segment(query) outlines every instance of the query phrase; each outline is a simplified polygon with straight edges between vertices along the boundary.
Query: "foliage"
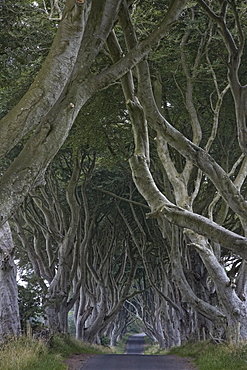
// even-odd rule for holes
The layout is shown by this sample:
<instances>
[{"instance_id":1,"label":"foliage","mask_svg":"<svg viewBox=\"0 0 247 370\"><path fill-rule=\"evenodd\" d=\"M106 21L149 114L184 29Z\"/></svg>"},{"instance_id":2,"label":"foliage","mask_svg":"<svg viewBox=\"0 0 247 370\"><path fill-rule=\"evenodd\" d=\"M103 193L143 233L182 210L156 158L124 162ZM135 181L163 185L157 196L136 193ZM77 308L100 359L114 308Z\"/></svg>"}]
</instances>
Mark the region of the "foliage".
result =
<instances>
[{"instance_id":1,"label":"foliage","mask_svg":"<svg viewBox=\"0 0 247 370\"><path fill-rule=\"evenodd\" d=\"M161 351L160 348L161 347L157 344L149 344L145 347L144 354L147 355L156 355L157 353L162 354L166 354L166 352L164 349L163 351L162 349L162 353L158 353Z\"/></svg>"},{"instance_id":2,"label":"foliage","mask_svg":"<svg viewBox=\"0 0 247 370\"><path fill-rule=\"evenodd\" d=\"M131 334L134 334L139 333L143 331L143 326L142 322L138 319L136 319L132 321L127 327L127 332Z\"/></svg>"},{"instance_id":3,"label":"foliage","mask_svg":"<svg viewBox=\"0 0 247 370\"><path fill-rule=\"evenodd\" d=\"M118 85L112 85L109 89L97 94L91 99L85 105L81 110L66 142L64 148L71 148L77 151L79 147L89 151L97 153L97 166L104 165L111 167L117 164L122 166L123 162L126 162L133 150L133 145L132 132L121 90Z\"/></svg>"},{"instance_id":4,"label":"foliage","mask_svg":"<svg viewBox=\"0 0 247 370\"><path fill-rule=\"evenodd\" d=\"M72 309L70 312L69 310L68 317L68 331L70 335L74 336L76 335L76 331L74 319L74 312Z\"/></svg>"},{"instance_id":5,"label":"foliage","mask_svg":"<svg viewBox=\"0 0 247 370\"><path fill-rule=\"evenodd\" d=\"M32 82L34 77L40 68L50 48L57 25L49 20L47 14L47 10L44 6L46 2L25 0L26 1L17 1L9 0L0 2L0 47L1 51L0 56L0 67L1 71L0 80L0 98L1 102L0 111L0 117L4 116L19 100L26 91Z\"/></svg>"},{"instance_id":6,"label":"foliage","mask_svg":"<svg viewBox=\"0 0 247 370\"><path fill-rule=\"evenodd\" d=\"M18 290L19 294L18 294L20 317L21 321L22 329L24 329L26 321L30 321L31 325L34 326L39 323L41 318L44 314L44 310L42 306L45 293L44 289L40 286L37 278L32 271L21 277L22 283L18 285Z\"/></svg>"},{"instance_id":7,"label":"foliage","mask_svg":"<svg viewBox=\"0 0 247 370\"><path fill-rule=\"evenodd\" d=\"M100 338L100 341L101 345L105 346L109 346L110 344L110 338L104 335L103 334Z\"/></svg>"}]
</instances>

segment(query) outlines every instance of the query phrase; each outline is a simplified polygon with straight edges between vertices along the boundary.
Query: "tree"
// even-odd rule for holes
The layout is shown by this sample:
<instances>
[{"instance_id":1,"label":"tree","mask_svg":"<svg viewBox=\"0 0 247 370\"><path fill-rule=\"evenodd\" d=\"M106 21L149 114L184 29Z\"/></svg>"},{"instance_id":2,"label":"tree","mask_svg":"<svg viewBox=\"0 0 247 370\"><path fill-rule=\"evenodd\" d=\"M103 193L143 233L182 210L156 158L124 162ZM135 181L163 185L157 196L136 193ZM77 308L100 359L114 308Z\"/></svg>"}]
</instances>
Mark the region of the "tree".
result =
<instances>
[{"instance_id":1,"label":"tree","mask_svg":"<svg viewBox=\"0 0 247 370\"><path fill-rule=\"evenodd\" d=\"M109 1L87 1L67 0L65 6L62 18L49 53L34 81L27 92L20 101L1 121L0 127L1 147L0 158L8 152L23 138L27 138L26 142L21 151L0 179L0 194L1 212L0 221L2 225L7 221L32 189L44 183L44 174L49 164L67 137L77 115L81 108L89 98L99 90L107 86L126 73L130 67L138 63L149 51L151 47L161 39L179 16L186 1L176 0L168 10L163 21L157 29L153 32L119 62L97 73L93 73L95 58L100 54L111 31L115 24L120 7L123 2L119 0ZM131 7L132 2L130 0L127 5Z\"/></svg>"},{"instance_id":2,"label":"tree","mask_svg":"<svg viewBox=\"0 0 247 370\"><path fill-rule=\"evenodd\" d=\"M114 1L77 1L67 0L62 19L49 54L35 80L21 101L1 120L0 133L3 142L0 151L2 157L24 138L23 147L2 177L0 182L1 222L4 225L32 189L44 183L44 172L67 137L80 110L95 93L120 79L130 120L132 124L135 148L130 164L134 182L150 208L149 218L156 219L165 241L169 259L169 279L173 278L175 287L189 306L187 312L197 312L204 317L208 331L236 339L240 336L245 339L247 335L246 319L247 309L245 298L246 288L246 214L247 204L245 198L246 180L246 85L240 83L244 67L241 63L241 56L245 53L243 24L246 20L242 16L246 6L236 1L204 1L190 2L178 0L152 3L153 19L145 29L138 27L138 19L134 18L132 11L137 8L139 17L150 6L150 2ZM170 67L172 59L169 55L176 56L177 67L172 72L159 63L164 49ZM150 291L145 298L155 297L156 303L162 305L160 296L171 293L164 283L160 292ZM104 283L100 285L101 301L106 311ZM94 273L95 267L91 262L91 271L95 281L102 282L102 278ZM235 107L236 126L232 124L233 114L229 112L229 107ZM191 266L191 272L199 277L198 281L189 277L187 266ZM156 277L149 273L149 282L153 283ZM238 132L238 143L233 138ZM181 256L187 256L186 264ZM215 291L212 296L212 283ZM148 263L144 260L148 272ZM221 39L225 45L223 50Z\"/></svg>"},{"instance_id":3,"label":"tree","mask_svg":"<svg viewBox=\"0 0 247 370\"><path fill-rule=\"evenodd\" d=\"M238 293L239 288L235 289L230 280L225 269L220 262L220 258L215 248L221 246L246 259L246 238L240 234L232 232L206 217L195 213L193 209L193 203L199 191L202 180L201 171L210 179L228 206L244 220L246 216L246 202L239 191L245 179L246 173L246 161L241 157L243 161L234 183L226 173L209 154L210 140L214 139L213 131L205 148L200 147L202 133L198 113L193 98L193 87L203 55L202 50L205 45L204 35L201 31L200 44L193 63L189 70L184 51L184 47L190 36L190 31L185 31L182 37L181 46L181 62L186 81L185 104L188 113L191 126L191 139L187 138L168 122L157 105L153 94L148 63L144 60L137 65L137 85L134 90L134 82L130 73L122 78L122 84L135 135L135 154L130 160L133 177L137 187L149 205L151 210L149 216L157 219L164 235L168 238L165 220L184 228L185 241L181 242L180 231L173 226L171 238L171 261L174 270L173 275L184 298L199 312L214 323L216 329L229 327L228 335L232 338L246 337L246 303ZM208 273L214 282L220 309L206 299L199 298L193 290L185 276L181 258L184 243L196 249ZM156 135L157 154L163 170L172 185L174 199L170 199L158 189L151 171L148 129L148 124ZM121 14L126 43L129 50L139 43L125 7ZM121 50L114 36L108 44L114 61L121 56ZM176 167L172 155L174 149L184 157L180 171ZM219 18L225 32L225 16L227 9L227 3L223 2L223 10ZM189 191L189 183L194 165L198 168L193 187ZM234 6L231 6L233 17L240 33L240 23ZM218 108L226 91L218 91ZM232 64L228 65L231 90L232 86L231 76ZM214 128L218 118L216 108L214 112ZM224 223L227 212L224 217L219 223ZM214 70L211 69L213 78L215 78ZM238 330L238 323L240 323L240 334ZM239 39L242 43L242 33ZM240 56L243 47L241 43ZM232 50L228 48L231 57ZM235 90L233 94L236 102ZM238 162L234 166L235 171L237 166ZM240 275L244 272L239 271Z\"/></svg>"},{"instance_id":4,"label":"tree","mask_svg":"<svg viewBox=\"0 0 247 370\"><path fill-rule=\"evenodd\" d=\"M51 22L48 18L44 8L42 2L18 1L9 0L7 1L2 1L0 5L1 17L0 22L1 28L0 35L1 51L0 58L1 72L0 83L1 105L1 118L8 113L9 110L15 106L28 89L33 80L33 76L37 74L50 48L54 34L57 28L55 22Z\"/></svg>"},{"instance_id":5,"label":"tree","mask_svg":"<svg viewBox=\"0 0 247 370\"><path fill-rule=\"evenodd\" d=\"M27 253L36 275L40 280L42 287L46 292L46 298L44 304L49 328L51 332L68 332L68 313L77 298L79 287L72 289L72 285L78 266L78 261L83 226L87 233L90 226L83 222L82 208L87 209L87 204L81 202L79 194L80 187L84 187L90 176L94 165L94 159L85 153L72 153L69 149L60 153L53 165L46 174L46 186L40 187L33 191L25 201L19 212L15 214L14 221L16 225L18 237ZM64 169L65 162L68 167Z\"/></svg>"},{"instance_id":6,"label":"tree","mask_svg":"<svg viewBox=\"0 0 247 370\"><path fill-rule=\"evenodd\" d=\"M18 296L16 280L16 267L14 263L14 248L11 231L8 223L6 222L0 229L0 278L1 282L0 291L0 314L2 323L0 329L0 335L1 341L9 337L15 336L16 338L20 333L20 324L19 317Z\"/></svg>"},{"instance_id":7,"label":"tree","mask_svg":"<svg viewBox=\"0 0 247 370\"><path fill-rule=\"evenodd\" d=\"M80 109L93 94L117 79L147 54L153 44L161 38L179 15L185 2L176 1L166 16L158 32L154 32L127 56L113 66L96 75L90 72L90 68L93 64L96 57L100 52L114 24L121 1L112 2L90 3L85 2L67 1L64 12L63 19L60 24L49 54L46 60L32 85L21 101L1 121L1 137L4 145L1 150L1 156L11 149L22 137L33 130L35 125L38 125L28 140L22 151L3 176L1 182L1 199L2 203L1 222L5 221L11 213L23 200L25 195L34 187L43 181L44 172L52 159L65 140ZM10 188L12 194L9 196ZM8 194L8 203L6 194Z\"/></svg>"}]
</instances>

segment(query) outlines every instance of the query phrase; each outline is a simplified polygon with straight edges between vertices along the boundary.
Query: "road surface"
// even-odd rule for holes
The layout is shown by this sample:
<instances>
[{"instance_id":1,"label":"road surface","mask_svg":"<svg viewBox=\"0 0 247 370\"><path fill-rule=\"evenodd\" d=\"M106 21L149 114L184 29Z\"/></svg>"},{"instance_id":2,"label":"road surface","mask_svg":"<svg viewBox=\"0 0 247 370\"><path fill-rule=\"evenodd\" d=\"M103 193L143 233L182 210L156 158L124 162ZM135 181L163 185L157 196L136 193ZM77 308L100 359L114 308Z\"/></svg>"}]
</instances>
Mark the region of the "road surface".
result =
<instances>
[{"instance_id":1,"label":"road surface","mask_svg":"<svg viewBox=\"0 0 247 370\"><path fill-rule=\"evenodd\" d=\"M191 367L189 363L184 360L179 358L175 358L175 356L163 355L156 356L154 355L129 355L102 355L96 356L92 358L85 364L81 370L191 370L196 368Z\"/></svg>"},{"instance_id":2,"label":"road surface","mask_svg":"<svg viewBox=\"0 0 247 370\"><path fill-rule=\"evenodd\" d=\"M126 354L139 354L139 355L143 354L144 346L145 341L144 340L145 334L143 333L139 334L137 334L129 337L129 338L126 345Z\"/></svg>"},{"instance_id":3,"label":"road surface","mask_svg":"<svg viewBox=\"0 0 247 370\"><path fill-rule=\"evenodd\" d=\"M194 370L195 368L191 366L187 360L173 356L167 355L142 355L143 351L144 339L144 335L136 335L131 337L130 337L126 347L126 354L122 355L100 355L90 358L88 361L80 370Z\"/></svg>"}]
</instances>

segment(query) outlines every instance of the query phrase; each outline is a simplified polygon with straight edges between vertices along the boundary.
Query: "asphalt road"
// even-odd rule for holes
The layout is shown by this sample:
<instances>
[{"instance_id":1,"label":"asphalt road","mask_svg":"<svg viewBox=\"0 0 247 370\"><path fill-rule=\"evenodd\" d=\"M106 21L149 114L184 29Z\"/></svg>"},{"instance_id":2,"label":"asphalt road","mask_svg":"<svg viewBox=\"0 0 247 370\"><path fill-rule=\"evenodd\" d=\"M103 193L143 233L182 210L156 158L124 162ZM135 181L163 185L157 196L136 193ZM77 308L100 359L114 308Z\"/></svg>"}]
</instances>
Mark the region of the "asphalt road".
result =
<instances>
[{"instance_id":1,"label":"asphalt road","mask_svg":"<svg viewBox=\"0 0 247 370\"><path fill-rule=\"evenodd\" d=\"M129 338L126 348L126 354L122 355L100 355L93 357L85 364L81 370L191 370L190 366L185 360L172 356L166 355L162 356L148 355L142 355L144 340L143 336L137 335Z\"/></svg>"},{"instance_id":2,"label":"asphalt road","mask_svg":"<svg viewBox=\"0 0 247 370\"><path fill-rule=\"evenodd\" d=\"M85 364L81 370L191 370L190 366L182 360L174 358L173 356L165 355L156 356L154 355L129 355L102 355L96 356L92 358Z\"/></svg>"},{"instance_id":3,"label":"asphalt road","mask_svg":"<svg viewBox=\"0 0 247 370\"><path fill-rule=\"evenodd\" d=\"M142 334L137 334L129 337L129 338L126 345L126 354L139 354L139 355L143 354L144 344L144 340L145 334L140 333Z\"/></svg>"}]
</instances>

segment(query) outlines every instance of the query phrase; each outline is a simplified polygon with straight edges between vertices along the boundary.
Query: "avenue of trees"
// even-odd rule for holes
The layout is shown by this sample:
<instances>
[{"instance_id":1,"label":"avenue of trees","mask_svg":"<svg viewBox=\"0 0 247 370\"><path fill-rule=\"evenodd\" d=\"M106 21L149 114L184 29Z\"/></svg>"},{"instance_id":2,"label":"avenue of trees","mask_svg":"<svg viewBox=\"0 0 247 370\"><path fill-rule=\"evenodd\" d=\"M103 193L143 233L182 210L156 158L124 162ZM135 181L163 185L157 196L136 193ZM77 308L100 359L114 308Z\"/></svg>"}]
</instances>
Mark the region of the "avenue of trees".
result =
<instances>
[{"instance_id":1,"label":"avenue of trees","mask_svg":"<svg viewBox=\"0 0 247 370\"><path fill-rule=\"evenodd\" d=\"M20 335L25 320L36 316L23 303L25 287L19 287L19 305L16 272L33 278L33 291L38 290L37 307L51 332L68 332L68 314L73 310L76 338L97 344L105 336L113 346L135 319L144 331L162 347L170 347L190 339L209 338L238 341L247 339L247 203L246 199L247 153L247 87L246 60L247 6L245 1L231 0L156 0L111 0L21 1L3 0L0 5L1 77L0 172L0 339Z\"/></svg>"}]
</instances>

